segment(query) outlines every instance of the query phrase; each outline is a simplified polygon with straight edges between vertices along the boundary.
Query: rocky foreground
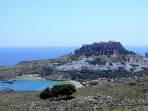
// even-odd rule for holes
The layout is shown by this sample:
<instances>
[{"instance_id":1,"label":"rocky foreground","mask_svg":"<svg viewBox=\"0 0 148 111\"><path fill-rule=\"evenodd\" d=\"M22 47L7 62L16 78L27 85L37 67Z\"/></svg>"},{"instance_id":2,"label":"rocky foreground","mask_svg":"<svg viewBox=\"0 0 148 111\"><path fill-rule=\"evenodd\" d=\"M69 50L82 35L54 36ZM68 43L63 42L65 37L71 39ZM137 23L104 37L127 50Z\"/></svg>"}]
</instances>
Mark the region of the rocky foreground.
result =
<instances>
[{"instance_id":1,"label":"rocky foreground","mask_svg":"<svg viewBox=\"0 0 148 111\"><path fill-rule=\"evenodd\" d=\"M43 100L39 98L39 93L41 92L28 91L24 92L10 91L1 91L0 94L0 110L3 111L148 111L148 83L147 78L137 78L131 80L133 81L129 82L125 82L125 81L121 83L110 82L109 81L107 85L103 86L99 84L88 87L77 89L77 92L72 96L75 98L68 100L59 100L61 99L53 100Z\"/></svg>"}]
</instances>

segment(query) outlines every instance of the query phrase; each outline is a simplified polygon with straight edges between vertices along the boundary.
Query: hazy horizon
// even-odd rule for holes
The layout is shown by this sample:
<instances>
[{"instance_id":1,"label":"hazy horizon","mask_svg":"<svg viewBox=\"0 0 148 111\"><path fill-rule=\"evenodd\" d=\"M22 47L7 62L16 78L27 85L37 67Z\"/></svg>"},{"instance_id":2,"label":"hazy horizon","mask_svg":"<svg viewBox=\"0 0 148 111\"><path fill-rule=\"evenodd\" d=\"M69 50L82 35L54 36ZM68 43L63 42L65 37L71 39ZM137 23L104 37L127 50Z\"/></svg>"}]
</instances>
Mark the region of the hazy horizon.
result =
<instances>
[{"instance_id":1,"label":"hazy horizon","mask_svg":"<svg viewBox=\"0 0 148 111\"><path fill-rule=\"evenodd\" d=\"M59 57L66 54L74 53L75 49L79 48L81 47L22 47L24 48L20 47L8 47L10 48L6 47L8 48L0 48L1 55L0 59L1 63L0 61L0 66L9 66L14 65L22 61L40 60L52 59L58 57ZM125 47L127 50L132 51L139 54L139 55L143 55L144 56L147 51L148 53L148 47Z\"/></svg>"},{"instance_id":2,"label":"hazy horizon","mask_svg":"<svg viewBox=\"0 0 148 111\"><path fill-rule=\"evenodd\" d=\"M92 44L93 42L104 41L110 41L108 40L120 42L125 46L148 46L148 13L147 0L126 0L122 1L116 0L111 1L109 0L104 0L100 1L96 0L91 1L89 0L76 0L72 1L68 0L58 0L54 1L44 0L45 1L37 0L38 1L32 0L33 1L25 0L9 0L5 1L0 1L0 47L39 47L72 46L80 46L83 44Z\"/></svg>"},{"instance_id":3,"label":"hazy horizon","mask_svg":"<svg viewBox=\"0 0 148 111\"><path fill-rule=\"evenodd\" d=\"M67 46L57 46L59 45L55 46L0 46L0 48L53 48L51 47L55 48L59 48L57 47L61 48L68 47L79 48L88 43L84 43L86 44L82 44L78 46L79 45L75 46L69 46L71 45ZM124 48L129 47L142 47L145 48L143 47L148 48L148 45L125 45L121 43L123 47L126 47ZM90 43L87 45L92 44L94 43ZM106 40L105 42L107 42ZM103 41L102 40L102 42L103 42Z\"/></svg>"}]
</instances>

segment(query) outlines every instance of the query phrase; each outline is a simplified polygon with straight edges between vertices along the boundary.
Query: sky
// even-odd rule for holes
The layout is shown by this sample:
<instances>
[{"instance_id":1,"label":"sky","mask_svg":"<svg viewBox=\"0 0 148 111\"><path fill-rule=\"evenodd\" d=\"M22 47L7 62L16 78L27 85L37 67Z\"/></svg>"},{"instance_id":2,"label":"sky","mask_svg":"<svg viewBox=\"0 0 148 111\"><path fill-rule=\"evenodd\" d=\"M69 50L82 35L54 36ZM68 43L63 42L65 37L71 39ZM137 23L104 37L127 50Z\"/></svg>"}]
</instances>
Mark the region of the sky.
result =
<instances>
[{"instance_id":1,"label":"sky","mask_svg":"<svg viewBox=\"0 0 148 111\"><path fill-rule=\"evenodd\" d=\"M90 44L94 42L107 41L111 40L112 41L116 41L120 42L124 45L135 46L133 45L148 46L148 0L0 0L0 47L40 47L63 46L80 46L83 44Z\"/></svg>"}]
</instances>

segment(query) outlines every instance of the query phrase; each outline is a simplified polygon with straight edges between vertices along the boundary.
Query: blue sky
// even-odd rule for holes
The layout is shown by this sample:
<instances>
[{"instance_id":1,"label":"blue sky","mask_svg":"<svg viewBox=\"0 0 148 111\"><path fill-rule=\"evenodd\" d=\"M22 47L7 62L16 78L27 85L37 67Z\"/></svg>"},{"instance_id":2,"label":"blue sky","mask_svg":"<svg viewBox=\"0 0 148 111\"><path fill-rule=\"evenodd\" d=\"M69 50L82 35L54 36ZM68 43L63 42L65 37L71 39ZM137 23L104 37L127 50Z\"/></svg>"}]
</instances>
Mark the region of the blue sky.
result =
<instances>
[{"instance_id":1,"label":"blue sky","mask_svg":"<svg viewBox=\"0 0 148 111\"><path fill-rule=\"evenodd\" d=\"M148 0L0 0L0 47L37 47L60 46L81 46L82 44L91 43L99 41L106 41L113 40L121 42L124 45L141 45L143 46L148 45Z\"/></svg>"}]
</instances>

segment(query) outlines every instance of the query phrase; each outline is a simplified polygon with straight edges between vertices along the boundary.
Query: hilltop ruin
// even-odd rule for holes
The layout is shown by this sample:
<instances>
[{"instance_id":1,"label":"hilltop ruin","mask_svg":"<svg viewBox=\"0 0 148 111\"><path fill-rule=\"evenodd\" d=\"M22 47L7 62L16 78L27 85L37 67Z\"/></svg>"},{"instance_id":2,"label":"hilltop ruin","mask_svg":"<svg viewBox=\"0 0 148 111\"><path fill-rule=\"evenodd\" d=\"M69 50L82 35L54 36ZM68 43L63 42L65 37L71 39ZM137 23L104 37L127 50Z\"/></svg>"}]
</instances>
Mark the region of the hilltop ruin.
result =
<instances>
[{"instance_id":1,"label":"hilltop ruin","mask_svg":"<svg viewBox=\"0 0 148 111\"><path fill-rule=\"evenodd\" d=\"M83 45L80 49L76 49L75 52L75 54L80 55L90 56L95 55L95 56L104 55L114 55L112 54L125 55L133 52L130 52L124 48L120 42L110 41L108 42L103 42L95 43L88 45L89 44Z\"/></svg>"}]
</instances>

